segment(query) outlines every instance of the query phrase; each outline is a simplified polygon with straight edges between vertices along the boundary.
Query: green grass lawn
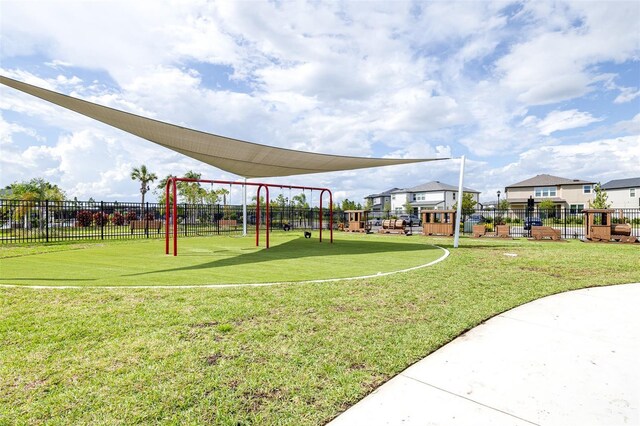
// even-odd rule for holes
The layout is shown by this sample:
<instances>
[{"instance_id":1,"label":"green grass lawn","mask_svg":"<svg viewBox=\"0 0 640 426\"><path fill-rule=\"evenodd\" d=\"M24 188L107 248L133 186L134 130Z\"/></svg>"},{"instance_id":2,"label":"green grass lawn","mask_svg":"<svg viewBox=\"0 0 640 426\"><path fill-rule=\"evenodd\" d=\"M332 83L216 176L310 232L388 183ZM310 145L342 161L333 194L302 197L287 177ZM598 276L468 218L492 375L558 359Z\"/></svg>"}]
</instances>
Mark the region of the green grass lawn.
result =
<instances>
[{"instance_id":1,"label":"green grass lawn","mask_svg":"<svg viewBox=\"0 0 640 426\"><path fill-rule=\"evenodd\" d=\"M5 246L0 249L1 284L102 286L149 285L189 285L239 283L256 283L311 280L373 275L413 267L431 262L444 254L442 250L429 245L425 239L420 237L398 239L387 236L337 233L333 245L325 238L321 244L317 238L306 239L298 233L272 233L270 248L266 250L264 240L258 248L253 237L220 237L180 238L178 257L165 255L165 242L158 240L141 240L75 244L56 244L36 246Z\"/></svg>"},{"instance_id":2,"label":"green grass lawn","mask_svg":"<svg viewBox=\"0 0 640 426\"><path fill-rule=\"evenodd\" d=\"M464 240L448 259L431 267L389 276L350 281L259 287L173 289L62 289L0 288L0 424L219 424L228 425L271 424L312 425L325 423L400 371L479 323L505 310L552 293L593 286L640 281L640 248L636 245L534 242L522 240ZM419 244L426 241L450 248L451 239L387 237L382 244ZM372 255L380 267L389 263L387 252ZM23 248L25 264L42 249ZM61 255L68 247L54 247L47 255ZM257 264L245 263L243 268L267 267L267 261ZM1 275L5 276L4 264L14 258L3 258ZM92 249L75 247L79 253ZM116 249L120 243L104 245Z\"/></svg>"}]
</instances>

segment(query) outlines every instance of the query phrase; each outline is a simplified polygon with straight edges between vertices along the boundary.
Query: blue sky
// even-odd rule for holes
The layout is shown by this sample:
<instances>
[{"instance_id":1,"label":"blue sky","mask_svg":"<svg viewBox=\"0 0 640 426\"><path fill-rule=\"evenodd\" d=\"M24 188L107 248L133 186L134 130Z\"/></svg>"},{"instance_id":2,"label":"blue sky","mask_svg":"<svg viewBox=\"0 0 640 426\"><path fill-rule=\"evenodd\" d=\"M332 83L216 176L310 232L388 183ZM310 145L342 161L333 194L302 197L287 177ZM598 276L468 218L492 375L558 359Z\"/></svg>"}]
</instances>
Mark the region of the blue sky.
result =
<instances>
[{"instance_id":1,"label":"blue sky","mask_svg":"<svg viewBox=\"0 0 640 426\"><path fill-rule=\"evenodd\" d=\"M2 75L131 112L204 131L270 145L323 153L383 157L467 157L465 186L481 191L481 200L492 200L505 186L541 173L598 181L640 176L640 20L640 1L523 2L322 2L12 1L2 0L0 7L0 71ZM234 179L238 177L2 86L0 90L0 185L41 176L61 186L70 197L125 201L139 199L138 187L129 177L132 167L145 164L160 176L194 170L211 179ZM365 195L396 187L409 187L433 180L456 184L459 162L443 162L281 178L271 182L332 187L337 198L361 200Z\"/></svg>"}]
</instances>

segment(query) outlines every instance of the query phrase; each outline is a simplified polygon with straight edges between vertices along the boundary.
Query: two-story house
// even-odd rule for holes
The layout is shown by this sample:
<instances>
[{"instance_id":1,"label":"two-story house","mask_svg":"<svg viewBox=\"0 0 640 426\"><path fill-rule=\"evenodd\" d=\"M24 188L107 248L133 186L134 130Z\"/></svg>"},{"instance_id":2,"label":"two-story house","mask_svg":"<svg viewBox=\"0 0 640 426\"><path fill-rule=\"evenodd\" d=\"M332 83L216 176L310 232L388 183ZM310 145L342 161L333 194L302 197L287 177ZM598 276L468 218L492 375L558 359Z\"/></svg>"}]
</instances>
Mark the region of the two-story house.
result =
<instances>
[{"instance_id":1,"label":"two-story house","mask_svg":"<svg viewBox=\"0 0 640 426\"><path fill-rule=\"evenodd\" d=\"M399 189L394 187L386 191L376 194L372 194L365 197L365 204L371 204L371 212L384 212L386 205L388 209L391 204L391 193Z\"/></svg>"},{"instance_id":2,"label":"two-story house","mask_svg":"<svg viewBox=\"0 0 640 426\"><path fill-rule=\"evenodd\" d=\"M602 185L602 189L604 189L607 195L607 201L610 205L611 208L640 208L640 177L633 178L612 180Z\"/></svg>"},{"instance_id":3,"label":"two-story house","mask_svg":"<svg viewBox=\"0 0 640 426\"><path fill-rule=\"evenodd\" d=\"M593 188L596 182L576 179L569 179L546 174L542 174L510 185L505 188L505 195L511 210L526 210L529 197L533 197L535 205L537 205L544 200L548 200L552 201L557 209L570 209L570 211L578 213L589 206L589 202L594 199Z\"/></svg>"},{"instance_id":4,"label":"two-story house","mask_svg":"<svg viewBox=\"0 0 640 426\"><path fill-rule=\"evenodd\" d=\"M456 209L457 203L458 187L437 181L432 181L407 189L398 189L391 192L391 210L396 214L407 213L419 215L422 210L441 209ZM463 188L464 193L471 193L477 204L479 198L480 192L470 188ZM407 203L410 203L412 211L405 212Z\"/></svg>"}]
</instances>

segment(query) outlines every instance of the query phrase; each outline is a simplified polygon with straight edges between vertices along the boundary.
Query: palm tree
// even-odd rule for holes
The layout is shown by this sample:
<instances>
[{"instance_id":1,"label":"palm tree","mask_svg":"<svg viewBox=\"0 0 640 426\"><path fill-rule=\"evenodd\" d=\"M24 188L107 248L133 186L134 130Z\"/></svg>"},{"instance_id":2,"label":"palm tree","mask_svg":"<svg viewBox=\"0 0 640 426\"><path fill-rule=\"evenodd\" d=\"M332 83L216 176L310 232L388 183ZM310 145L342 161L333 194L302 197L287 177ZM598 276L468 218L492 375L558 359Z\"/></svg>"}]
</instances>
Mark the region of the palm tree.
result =
<instances>
[{"instance_id":1,"label":"palm tree","mask_svg":"<svg viewBox=\"0 0 640 426\"><path fill-rule=\"evenodd\" d=\"M150 190L149 183L157 180L157 175L154 173L150 173L144 164L139 167L140 168L134 167L132 170L131 175L131 179L140 181L141 185L140 189L141 195L141 200L142 208L144 208L145 194Z\"/></svg>"}]
</instances>

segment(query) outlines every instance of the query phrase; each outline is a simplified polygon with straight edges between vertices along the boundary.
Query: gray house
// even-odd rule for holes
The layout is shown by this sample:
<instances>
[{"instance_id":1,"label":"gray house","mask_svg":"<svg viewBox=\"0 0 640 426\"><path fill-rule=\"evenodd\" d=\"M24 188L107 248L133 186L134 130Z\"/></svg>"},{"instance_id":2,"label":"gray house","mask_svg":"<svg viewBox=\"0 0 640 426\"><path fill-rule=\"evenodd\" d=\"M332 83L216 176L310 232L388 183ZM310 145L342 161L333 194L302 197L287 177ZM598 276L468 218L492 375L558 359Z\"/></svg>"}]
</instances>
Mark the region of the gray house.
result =
<instances>
[{"instance_id":1,"label":"gray house","mask_svg":"<svg viewBox=\"0 0 640 426\"><path fill-rule=\"evenodd\" d=\"M456 208L457 202L458 187L438 181L432 181L406 189L398 189L391 192L391 208L394 213L407 213L420 214L421 210L442 209L452 209ZM480 192L473 189L464 187L463 189L464 193L471 193L477 204ZM404 212L407 202L411 204L413 212Z\"/></svg>"},{"instance_id":2,"label":"gray house","mask_svg":"<svg viewBox=\"0 0 640 426\"><path fill-rule=\"evenodd\" d=\"M365 203L371 203L372 207L371 211L376 212L384 212L385 203L390 206L391 198L391 193L399 188L393 188L386 191L376 194L372 194L365 197Z\"/></svg>"}]
</instances>

